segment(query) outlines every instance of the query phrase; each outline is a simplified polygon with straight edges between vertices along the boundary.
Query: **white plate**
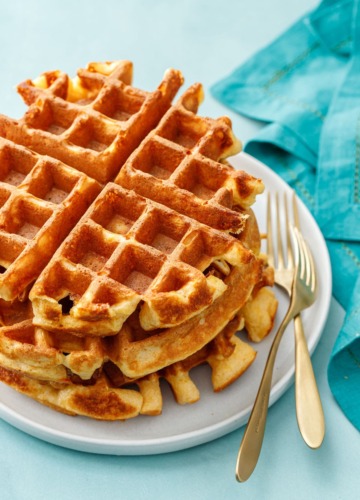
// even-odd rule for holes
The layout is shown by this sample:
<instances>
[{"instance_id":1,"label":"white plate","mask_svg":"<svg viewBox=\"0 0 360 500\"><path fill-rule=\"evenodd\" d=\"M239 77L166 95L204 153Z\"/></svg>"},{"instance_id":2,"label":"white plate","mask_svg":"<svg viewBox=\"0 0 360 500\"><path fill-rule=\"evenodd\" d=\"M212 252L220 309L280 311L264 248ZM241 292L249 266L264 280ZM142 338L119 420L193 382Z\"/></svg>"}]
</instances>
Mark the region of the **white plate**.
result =
<instances>
[{"instance_id":1,"label":"white plate","mask_svg":"<svg viewBox=\"0 0 360 500\"><path fill-rule=\"evenodd\" d=\"M164 406L162 415L155 417L141 416L125 422L101 422L79 417L66 416L41 405L0 383L0 416L10 424L33 436L57 445L82 451L105 454L126 455L140 455L161 453L179 450L207 442L224 435L238 428L247 422L258 387L268 351L274 332L266 340L254 346L258 352L255 362L243 376L231 386L221 393L214 394L210 383L209 368L205 366L194 369L191 374L201 393L201 400L192 406L181 406L176 404L168 386L163 384ZM328 313L331 296L331 269L326 244L316 223L304 205L299 201L299 208L302 230L313 252L319 273L319 294L316 304L303 313L304 324L308 337L309 351L313 352L320 338ZM290 325L281 343L274 372L270 402L270 406L282 395L292 382L294 371L294 347L292 326ZM268 168L248 155L242 153L231 160L233 165L263 179L267 189L271 191L290 192L289 186ZM266 196L258 196L255 208L261 231L265 230ZM288 302L279 292L278 297L280 302L275 330L285 312Z\"/></svg>"}]
</instances>

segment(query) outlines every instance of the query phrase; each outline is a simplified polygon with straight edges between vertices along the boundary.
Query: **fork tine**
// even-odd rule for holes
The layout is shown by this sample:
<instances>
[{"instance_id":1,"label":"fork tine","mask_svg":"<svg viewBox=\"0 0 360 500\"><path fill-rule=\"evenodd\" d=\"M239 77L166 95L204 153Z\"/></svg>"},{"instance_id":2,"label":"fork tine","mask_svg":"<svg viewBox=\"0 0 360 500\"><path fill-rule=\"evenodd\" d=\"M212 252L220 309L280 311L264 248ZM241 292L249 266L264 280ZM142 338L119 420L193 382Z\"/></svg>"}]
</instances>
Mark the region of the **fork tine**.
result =
<instances>
[{"instance_id":1,"label":"fork tine","mask_svg":"<svg viewBox=\"0 0 360 500\"><path fill-rule=\"evenodd\" d=\"M288 206L288 202L286 193L284 193L284 203L286 222L286 237L287 259L287 267L289 268L293 268L294 266L294 254L291 242L290 226L289 213Z\"/></svg>"},{"instance_id":2,"label":"fork tine","mask_svg":"<svg viewBox=\"0 0 360 500\"><path fill-rule=\"evenodd\" d=\"M310 286L313 293L315 292L317 286L316 273L316 269L315 264L312 253L308 244L303 237L300 231L300 224L298 208L297 200L295 191L293 191L293 196L292 200L293 204L294 224L299 231L299 233L303 241L305 249L305 253L308 259L308 263L310 278Z\"/></svg>"},{"instance_id":3,"label":"fork tine","mask_svg":"<svg viewBox=\"0 0 360 500\"><path fill-rule=\"evenodd\" d=\"M315 265L312 253L307 243L303 238L304 247L305 249L306 261L308 268L308 276L306 280L307 283L310 287L312 292L315 292L316 286L316 276Z\"/></svg>"},{"instance_id":4,"label":"fork tine","mask_svg":"<svg viewBox=\"0 0 360 500\"><path fill-rule=\"evenodd\" d=\"M300 224L298 208L297 200L295 191L293 191L292 201L293 207L294 223L295 227L297 227L300 231Z\"/></svg>"},{"instance_id":5,"label":"fork tine","mask_svg":"<svg viewBox=\"0 0 360 500\"><path fill-rule=\"evenodd\" d=\"M275 267L274 256L273 234L272 227L271 203L271 195L269 191L267 199L267 242L266 240L267 246L267 250L266 248L268 258L268 262L270 266Z\"/></svg>"},{"instance_id":6,"label":"fork tine","mask_svg":"<svg viewBox=\"0 0 360 500\"><path fill-rule=\"evenodd\" d=\"M305 241L301 235L302 242L302 246L304 254L305 266L305 280L307 285L310 286L310 284L312 277L310 260L309 255L310 251Z\"/></svg>"},{"instance_id":7,"label":"fork tine","mask_svg":"<svg viewBox=\"0 0 360 500\"><path fill-rule=\"evenodd\" d=\"M299 230L298 232L299 242L300 261L301 265L300 270L300 275L303 280L305 279L306 269L306 258L304 248L303 239L301 234Z\"/></svg>"},{"instance_id":8,"label":"fork tine","mask_svg":"<svg viewBox=\"0 0 360 500\"><path fill-rule=\"evenodd\" d=\"M305 254L304 252L303 241L301 234L297 228L293 226L292 225L292 230L295 237L294 240L294 252L296 256L297 260L297 272L300 278L304 280L304 275L306 271Z\"/></svg>"},{"instance_id":9,"label":"fork tine","mask_svg":"<svg viewBox=\"0 0 360 500\"><path fill-rule=\"evenodd\" d=\"M316 278L315 265L312 254L309 247L307 243L298 229L294 228L298 245L298 253L299 257L298 264L298 272L300 277L305 281L307 286L310 287L312 292L314 292L316 287Z\"/></svg>"},{"instance_id":10,"label":"fork tine","mask_svg":"<svg viewBox=\"0 0 360 500\"><path fill-rule=\"evenodd\" d=\"M316 269L314 259L311 251L309 247L309 255L311 267L311 273L312 277L311 284L311 289L314 294L316 292L317 284Z\"/></svg>"},{"instance_id":11,"label":"fork tine","mask_svg":"<svg viewBox=\"0 0 360 500\"><path fill-rule=\"evenodd\" d=\"M285 266L284 258L283 247L281 232L280 210L279 203L279 196L277 192L276 194L276 214L277 236L277 246L278 266L277 264L278 269L283 269Z\"/></svg>"},{"instance_id":12,"label":"fork tine","mask_svg":"<svg viewBox=\"0 0 360 500\"><path fill-rule=\"evenodd\" d=\"M310 249L308 244L303 237L300 231L299 215L295 191L293 191L293 195L292 199L294 220L294 225L297 230L299 243L302 250L302 254L304 259L306 276L305 278L306 282L310 287L312 292L315 292L316 286L316 276L315 265L312 253Z\"/></svg>"}]
</instances>

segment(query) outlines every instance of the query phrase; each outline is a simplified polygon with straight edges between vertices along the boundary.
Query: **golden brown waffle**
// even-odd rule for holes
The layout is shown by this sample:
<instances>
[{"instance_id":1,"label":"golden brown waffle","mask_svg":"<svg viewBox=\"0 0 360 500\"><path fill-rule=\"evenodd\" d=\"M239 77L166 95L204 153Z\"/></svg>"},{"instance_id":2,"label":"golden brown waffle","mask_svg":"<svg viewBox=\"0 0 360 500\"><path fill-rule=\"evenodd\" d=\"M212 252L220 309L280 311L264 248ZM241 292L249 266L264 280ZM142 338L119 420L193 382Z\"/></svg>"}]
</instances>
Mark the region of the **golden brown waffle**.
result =
<instances>
[{"instance_id":1,"label":"golden brown waffle","mask_svg":"<svg viewBox=\"0 0 360 500\"><path fill-rule=\"evenodd\" d=\"M249 345L236 336L236 332L242 329L243 323L241 316L235 316L215 337L215 338L194 354L163 369L138 379L133 379L126 377L115 363L109 362L104 365L104 370L113 387L120 387L137 386L143 398L141 414L154 415L160 414L162 409L162 396L160 384L160 380L164 379L169 383L177 403L182 404L194 403L200 399L200 392L196 385L191 378L189 372L194 368L203 364L208 364L211 368L211 378L214 391L218 392L224 389L242 375L243 372L249 368L256 356L255 350Z\"/></svg>"},{"instance_id":2,"label":"golden brown waffle","mask_svg":"<svg viewBox=\"0 0 360 500\"><path fill-rule=\"evenodd\" d=\"M44 90L50 95L54 95L70 102L74 102L84 105L88 104L94 100L98 95L105 83L110 80L121 82L127 85L131 85L133 77L133 66L130 61L122 60L124 61L106 62L93 62L88 64L86 69L79 69L75 77L71 78L66 74L58 70L45 72L43 73L33 81L29 79L21 83L16 88L28 106L35 102L41 93L40 89ZM126 111L122 108L114 111L120 116Z\"/></svg>"},{"instance_id":3,"label":"golden brown waffle","mask_svg":"<svg viewBox=\"0 0 360 500\"><path fill-rule=\"evenodd\" d=\"M170 385L178 404L186 404L193 403L199 400L200 394L198 389L190 377L189 373L191 369L205 363L209 364L212 370L212 383L215 392L221 391L239 377L251 364L255 358L256 354L253 348L239 339L235 334L240 327L239 318L235 317L208 345L187 359L177 363L161 371L137 380L133 380L125 377L114 363L108 361L104 367L104 373L94 378L90 385L81 385L78 380L72 382L68 380L55 383L30 377L21 372L0 367L0 380L6 383L17 390L44 404L66 413L74 415L82 415L98 419L106 420L129 419L139 414L150 415L157 415L161 413L163 404L160 380L165 379Z\"/></svg>"},{"instance_id":4,"label":"golden brown waffle","mask_svg":"<svg viewBox=\"0 0 360 500\"><path fill-rule=\"evenodd\" d=\"M33 378L58 382L69 381L72 376L77 376L85 382L91 379L106 360L105 355L105 348L101 338L75 336L69 333L63 334L50 333L34 325L32 321L33 317L31 301L10 303L0 300L0 365L8 369L18 371Z\"/></svg>"},{"instance_id":5,"label":"golden brown waffle","mask_svg":"<svg viewBox=\"0 0 360 500\"><path fill-rule=\"evenodd\" d=\"M35 284L30 294L34 309L34 323L49 331L68 331L84 335L105 335L117 333L126 319L132 314L141 301L140 321L144 329L149 330L179 325L211 305L227 289L224 281L211 273L205 276L207 268L222 261L229 271L231 266L245 276L243 286L245 296L249 296L259 277L259 265L255 256L233 237L218 231L114 184L109 183L60 248Z\"/></svg>"},{"instance_id":6,"label":"golden brown waffle","mask_svg":"<svg viewBox=\"0 0 360 500\"><path fill-rule=\"evenodd\" d=\"M140 194L172 208L212 227L238 234L243 230L245 217L243 211L249 208L264 188L262 181L242 171L236 171L230 166L219 162L225 158L240 151L241 145L233 135L230 120L225 117L217 119L206 118L196 115L198 107L202 100L202 88L200 84L195 84L186 91L176 104L169 109L158 125L145 139L124 165L116 179L117 183Z\"/></svg>"},{"instance_id":7,"label":"golden brown waffle","mask_svg":"<svg viewBox=\"0 0 360 500\"><path fill-rule=\"evenodd\" d=\"M189 375L190 369L203 363L211 365L214 390L220 390L237 378L253 362L255 351L234 335L239 324L247 326L250 339L257 341L267 334L273 322L276 306L275 296L264 287L273 284L273 276L260 254L260 238L255 218L250 207L264 187L262 182L243 172L236 171L223 160L240 150L240 143L234 138L229 118L210 119L196 115L203 95L201 84L195 84L172 106L171 101L182 82L181 73L169 69L156 92L144 92L131 86L132 64L125 61L112 63L92 63L72 79L58 71L45 73L35 80L22 83L18 89L30 109L19 122L0 115L0 141L0 222L0 267L0 362L0 380L35 399L60 411L108 420L125 419L141 414L159 414L162 407L161 378L169 383L179 404L195 402L200 395ZM88 196L86 204L81 199L81 182L86 185ZM22 255L15 250L25 238L27 244ZM78 219L101 189L100 193L83 216ZM27 300L27 292L35 278L35 283ZM61 241L77 221L76 225L60 246ZM76 169L63 165L61 159Z\"/></svg>"},{"instance_id":8,"label":"golden brown waffle","mask_svg":"<svg viewBox=\"0 0 360 500\"><path fill-rule=\"evenodd\" d=\"M125 375L131 378L138 378L157 371L169 365L185 359L201 349L215 337L239 311L249 298L252 290L247 283L257 281L261 272L258 265L252 261L240 268L234 267L224 281L227 287L226 291L209 307L189 320L173 328L156 331L151 335L147 334L141 327L136 314L125 323L120 334L107 338L107 347L110 360L116 364Z\"/></svg>"},{"instance_id":9,"label":"golden brown waffle","mask_svg":"<svg viewBox=\"0 0 360 500\"><path fill-rule=\"evenodd\" d=\"M102 376L97 382L95 386L86 386L67 384L63 384L57 385L44 381L35 380L20 373L8 370L0 366L0 380L20 392L58 411L71 415L83 415L94 419L107 420L123 420L135 417L139 415L141 410L143 399L140 393L134 390L111 388L106 377Z\"/></svg>"},{"instance_id":10,"label":"golden brown waffle","mask_svg":"<svg viewBox=\"0 0 360 500\"><path fill-rule=\"evenodd\" d=\"M234 278L234 270L225 278L227 287L226 293L214 302L211 308L207 308L200 317L196 317L176 327L160 331L146 332L140 325L138 310L128 319L120 332L113 337L98 337L80 336L65 332L50 332L34 325L32 305L30 301L21 303L0 301L0 365L12 370L20 371L26 375L45 380L55 381L78 380L86 383L95 377L107 361L125 372L128 378L140 377L147 373L161 369L201 349L218 334L223 327L237 312L245 298L246 289L241 282L247 279L247 269L243 269L242 280ZM249 299L241 309L240 314L244 319L250 336L254 334L253 319L257 317L256 332L258 336L265 336L272 326L277 303L272 292L266 287L273 285L273 273L264 260L261 269L262 279L258 279ZM244 244L257 253L259 244L259 234L254 216L250 214L245 230L242 235ZM211 271L221 277L222 273L214 267Z\"/></svg>"},{"instance_id":11,"label":"golden brown waffle","mask_svg":"<svg viewBox=\"0 0 360 500\"><path fill-rule=\"evenodd\" d=\"M33 82L28 80L17 87L26 103L30 104L28 112L18 121L0 115L0 135L27 146L40 153L54 157L83 172L102 183L108 182L113 179L126 159L146 135L157 123L167 109L183 81L181 73L172 69L167 71L157 90L149 93L131 86L132 65L127 61L108 63L91 63L86 70L80 70L77 77L72 79L60 72L48 72Z\"/></svg>"},{"instance_id":12,"label":"golden brown waffle","mask_svg":"<svg viewBox=\"0 0 360 500\"><path fill-rule=\"evenodd\" d=\"M159 88L169 93L165 107L156 106L157 114L149 112L153 118L152 127L148 127L149 134L129 160L118 176L116 182L141 194L218 229L239 233L244 227L244 214L233 210L234 206L246 209L254 202L256 195L262 192L264 187L261 181L241 171L236 171L228 165L221 163L224 159L239 152L242 146L232 133L231 122L227 117L213 119L196 115L203 98L202 84L195 84L186 91L176 104L171 107L156 128L150 132L170 105L171 100L182 82L180 73L170 69ZM86 161L88 149L80 149L67 143L73 142L71 132L77 121L64 133L53 121L53 112L49 118L46 111L38 112L44 98L62 99L62 103L55 101L54 105L60 108L63 116L72 116L71 107L76 105L82 114L90 113L91 109L106 109L104 102L117 102L108 89L131 81L132 67L128 61L114 63L91 63L86 70L79 70L77 78L71 79L61 72L48 72L32 82L28 80L17 87L26 103L30 105L29 111L19 124L0 116L0 131L19 142L26 144L39 151L46 151L81 170L93 167L91 162ZM140 141L128 148L126 141L123 137L119 146L113 144L102 152L96 153L98 170L104 171L103 159L113 173L103 178L95 177L103 182L111 180L118 173L123 162ZM50 131L56 131L49 140L49 133L31 123L45 119L43 129L50 122ZM123 135L137 136L130 121ZM139 121L147 122L146 112L140 108L137 115ZM126 152L119 162L116 150L125 148ZM89 134L90 125L81 123L80 129ZM125 99L121 98L121 105L130 108ZM92 139L88 142L96 146L100 141ZM124 109L119 107L120 119L124 114ZM93 171L85 170L91 176Z\"/></svg>"},{"instance_id":13,"label":"golden brown waffle","mask_svg":"<svg viewBox=\"0 0 360 500\"><path fill-rule=\"evenodd\" d=\"M38 276L62 241L82 215L100 191L100 185L88 176L69 167L57 160L37 154L8 140L0 138L0 298L11 300L26 295L29 286Z\"/></svg>"},{"instance_id":14,"label":"golden brown waffle","mask_svg":"<svg viewBox=\"0 0 360 500\"><path fill-rule=\"evenodd\" d=\"M72 414L78 414L100 419L126 419L140 414L157 415L162 411L162 394L159 380L164 379L170 384L177 402L181 404L196 402L201 395L189 375L191 369L203 363L209 364L212 370L212 383L215 391L220 391L237 379L251 364L255 358L255 350L234 334L244 326L243 309L221 329L222 321L215 322L220 314L222 319L234 311L229 306L229 297L223 295L202 317L197 326L192 319L188 330L194 329L200 336L212 334L211 340L188 357L138 379L126 376L120 371L118 360L127 356L127 352L118 348L116 337L97 338L51 333L34 326L31 320L32 310L30 302L11 304L0 300L1 324L0 339L0 379L21 392L60 411ZM142 352L151 347L148 340L146 346L141 346L141 339L146 338L135 313L126 323ZM167 347L169 357L165 364L165 350L162 359L162 366L174 360L173 340L185 332L184 325L172 329ZM261 287L252 302L256 301L263 318L270 313L266 307L260 308L261 292L266 289ZM271 274L265 269L263 276L263 285L271 284ZM123 391L118 388L133 388L135 384L141 396L134 390ZM155 334L152 347L156 350L157 338ZM233 296L236 290L229 288L229 296ZM265 327L273 316L262 322ZM125 328L117 335L118 339L124 334ZM262 337L269 332L263 329ZM276 300L272 294L274 305Z\"/></svg>"},{"instance_id":15,"label":"golden brown waffle","mask_svg":"<svg viewBox=\"0 0 360 500\"><path fill-rule=\"evenodd\" d=\"M272 284L272 278L265 269L263 276L263 284L239 312L235 294L239 291L231 283L225 295L220 298L198 318L189 321L171 329L152 332L151 336L141 328L137 311L129 318L120 332L115 337L81 337L68 333L58 333L46 331L32 323L33 313L30 301L21 303L0 301L0 365L8 369L18 371L35 378L57 382L75 381L86 384L97 378L104 366L109 362L128 379L138 378L160 370L169 365L183 360L207 347L223 328L229 329L227 322L234 325L233 317L236 313L246 327L250 338L253 333L252 325L248 329L249 308L260 315L256 325L256 334L262 338L268 334L274 320L277 302L272 291L265 287Z\"/></svg>"}]
</instances>

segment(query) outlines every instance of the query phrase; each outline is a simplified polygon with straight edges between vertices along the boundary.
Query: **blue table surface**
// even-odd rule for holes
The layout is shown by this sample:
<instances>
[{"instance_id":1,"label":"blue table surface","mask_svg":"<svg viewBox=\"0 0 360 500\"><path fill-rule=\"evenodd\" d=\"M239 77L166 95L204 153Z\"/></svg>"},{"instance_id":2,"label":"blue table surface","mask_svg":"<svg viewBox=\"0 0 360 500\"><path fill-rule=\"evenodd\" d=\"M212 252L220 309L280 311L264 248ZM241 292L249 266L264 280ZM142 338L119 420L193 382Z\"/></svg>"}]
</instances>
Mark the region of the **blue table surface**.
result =
<instances>
[{"instance_id":1,"label":"blue table surface","mask_svg":"<svg viewBox=\"0 0 360 500\"><path fill-rule=\"evenodd\" d=\"M82 499L196 499L238 498L255 499L345 499L358 498L360 488L359 467L360 435L345 418L335 402L328 386L326 373L329 357L344 316L340 306L332 299L328 321L313 357L314 367L321 393L326 417L327 433L322 447L314 452L305 446L299 434L295 416L293 386L270 409L262 453L256 471L247 483L239 484L234 479L234 466L244 427L215 441L183 451L153 456L109 456L89 454L64 449L36 439L0 420L0 440L3 451L0 456L0 496L1 500ZM0 112L15 117L21 117L25 108L15 90L16 83L50 69L61 69L72 75L89 61L128 59L135 63L134 85L150 90L156 87L166 69L171 66L182 70L188 85L198 80L203 83L207 95L200 114L216 117L227 113L231 118L236 135L245 141L255 134L260 125L229 112L211 97L208 90L210 86L279 34L301 15L316 5L315 1L289 2L283 0L261 1L172 1L158 0L150 2L135 0L93 2L88 0L54 2L42 0L23 1L17 0L0 0L1 87Z\"/></svg>"}]
</instances>

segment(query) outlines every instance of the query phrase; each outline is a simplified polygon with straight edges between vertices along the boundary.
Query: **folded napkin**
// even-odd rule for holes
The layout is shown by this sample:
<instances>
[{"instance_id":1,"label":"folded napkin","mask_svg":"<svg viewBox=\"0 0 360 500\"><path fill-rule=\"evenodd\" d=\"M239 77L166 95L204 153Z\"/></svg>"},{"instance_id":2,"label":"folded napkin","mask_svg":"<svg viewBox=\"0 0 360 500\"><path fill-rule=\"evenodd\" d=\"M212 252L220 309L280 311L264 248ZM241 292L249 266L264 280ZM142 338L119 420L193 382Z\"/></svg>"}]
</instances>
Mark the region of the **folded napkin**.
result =
<instances>
[{"instance_id":1,"label":"folded napkin","mask_svg":"<svg viewBox=\"0 0 360 500\"><path fill-rule=\"evenodd\" d=\"M304 16L286 32L227 77L215 84L211 90L214 96L227 106L244 115L266 122L258 135L245 146L245 150L268 165L292 186L314 215L326 239L332 264L333 278L333 294L346 310L346 317L329 362L328 378L331 389L342 410L355 427L360 430L360 57L360 0L325 0L312 12Z\"/></svg>"}]
</instances>

